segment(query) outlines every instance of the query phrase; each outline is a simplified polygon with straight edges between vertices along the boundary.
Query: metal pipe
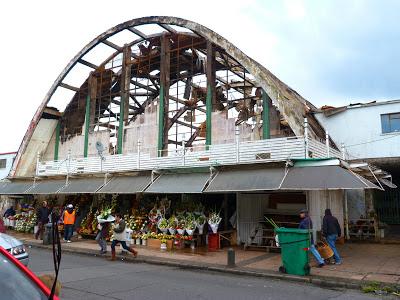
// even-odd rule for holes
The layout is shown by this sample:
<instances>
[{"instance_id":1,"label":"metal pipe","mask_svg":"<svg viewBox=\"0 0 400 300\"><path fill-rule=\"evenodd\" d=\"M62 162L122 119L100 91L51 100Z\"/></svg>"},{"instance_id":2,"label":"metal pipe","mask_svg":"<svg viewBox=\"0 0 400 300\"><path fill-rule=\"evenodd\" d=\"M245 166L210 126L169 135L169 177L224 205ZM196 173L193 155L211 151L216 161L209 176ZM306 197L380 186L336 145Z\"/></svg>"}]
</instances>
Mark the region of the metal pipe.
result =
<instances>
[{"instance_id":1,"label":"metal pipe","mask_svg":"<svg viewBox=\"0 0 400 300\"><path fill-rule=\"evenodd\" d=\"M182 140L182 152L183 150L182 157L182 165L184 166L186 165L185 158L185 142L186 141Z\"/></svg>"},{"instance_id":2,"label":"metal pipe","mask_svg":"<svg viewBox=\"0 0 400 300\"><path fill-rule=\"evenodd\" d=\"M344 191L345 195L345 219L346 235L346 239L348 240L350 239L349 228L349 224L348 207L348 198L347 191Z\"/></svg>"},{"instance_id":3,"label":"metal pipe","mask_svg":"<svg viewBox=\"0 0 400 300\"><path fill-rule=\"evenodd\" d=\"M141 142L139 139L137 142L137 168L139 171L140 167L140 160L141 146Z\"/></svg>"},{"instance_id":4,"label":"metal pipe","mask_svg":"<svg viewBox=\"0 0 400 300\"><path fill-rule=\"evenodd\" d=\"M345 147L344 143L341 143L341 147L342 159L345 160L346 158L345 151Z\"/></svg>"},{"instance_id":5,"label":"metal pipe","mask_svg":"<svg viewBox=\"0 0 400 300\"><path fill-rule=\"evenodd\" d=\"M60 138L60 130L61 124L60 126L60 121L59 119L56 128L56 136L55 140L54 155L54 161L58 161L59 146Z\"/></svg>"},{"instance_id":6,"label":"metal pipe","mask_svg":"<svg viewBox=\"0 0 400 300\"><path fill-rule=\"evenodd\" d=\"M327 130L325 133L325 136L326 148L327 158L331 157L330 156L330 150L329 135Z\"/></svg>"},{"instance_id":7,"label":"metal pipe","mask_svg":"<svg viewBox=\"0 0 400 300\"><path fill-rule=\"evenodd\" d=\"M238 126L236 126L235 129L235 134L236 150L236 163L239 163L240 161L240 131Z\"/></svg>"},{"instance_id":8,"label":"metal pipe","mask_svg":"<svg viewBox=\"0 0 400 300\"><path fill-rule=\"evenodd\" d=\"M308 132L308 122L307 118L304 118L304 131L305 147L305 157L306 159L309 158L309 149Z\"/></svg>"},{"instance_id":9,"label":"metal pipe","mask_svg":"<svg viewBox=\"0 0 400 300\"><path fill-rule=\"evenodd\" d=\"M88 155L89 134L90 112L90 101L91 103L90 96L90 95L89 92L86 98L86 103L85 120L85 124L84 143L84 157L87 157Z\"/></svg>"}]
</instances>

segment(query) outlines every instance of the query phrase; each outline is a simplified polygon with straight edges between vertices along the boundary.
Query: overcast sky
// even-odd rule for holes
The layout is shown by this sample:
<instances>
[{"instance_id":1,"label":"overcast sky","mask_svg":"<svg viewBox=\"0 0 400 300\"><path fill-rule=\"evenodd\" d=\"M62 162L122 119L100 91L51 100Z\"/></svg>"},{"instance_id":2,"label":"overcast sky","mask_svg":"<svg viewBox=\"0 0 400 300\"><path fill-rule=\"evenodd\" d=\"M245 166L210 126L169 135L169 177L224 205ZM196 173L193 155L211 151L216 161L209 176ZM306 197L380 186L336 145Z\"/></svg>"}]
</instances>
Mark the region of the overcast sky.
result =
<instances>
[{"instance_id":1,"label":"overcast sky","mask_svg":"<svg viewBox=\"0 0 400 300\"><path fill-rule=\"evenodd\" d=\"M398 23L400 1L353 1L349 0L315 1L261 1L249 0L177 1L104 1L100 0L90 1L21 1L0 1L1 48L0 94L2 116L0 120L0 152L16 151L35 111L53 82L69 61L82 47L100 33L117 24L138 17L154 15L168 15L180 17L201 23L225 37L250 56L258 61L304 97L317 106L326 104L339 105L363 101L393 99L400 98L399 81L400 27Z\"/></svg>"}]
</instances>

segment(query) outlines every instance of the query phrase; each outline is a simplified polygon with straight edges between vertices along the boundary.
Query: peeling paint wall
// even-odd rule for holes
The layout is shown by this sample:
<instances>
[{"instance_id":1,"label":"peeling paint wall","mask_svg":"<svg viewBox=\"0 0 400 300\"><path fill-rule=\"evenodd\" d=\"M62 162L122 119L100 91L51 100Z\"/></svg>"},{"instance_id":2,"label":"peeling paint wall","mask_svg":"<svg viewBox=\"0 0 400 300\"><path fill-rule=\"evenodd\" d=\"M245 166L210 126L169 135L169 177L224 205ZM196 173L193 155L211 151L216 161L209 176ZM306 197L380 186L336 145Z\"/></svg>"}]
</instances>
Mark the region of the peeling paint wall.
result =
<instances>
[{"instance_id":1,"label":"peeling paint wall","mask_svg":"<svg viewBox=\"0 0 400 300\"><path fill-rule=\"evenodd\" d=\"M137 148L138 140L140 140L141 146L141 152L150 153L152 157L157 155L158 122L158 107L154 102L147 107L144 114L138 116L136 120L131 124L126 126L125 130L123 146L123 153L136 153L138 149Z\"/></svg>"},{"instance_id":2,"label":"peeling paint wall","mask_svg":"<svg viewBox=\"0 0 400 300\"><path fill-rule=\"evenodd\" d=\"M37 156L38 152L43 153L46 149L54 132L57 125L57 120L51 119L44 119L42 118L35 129L33 134L27 146L27 148L23 155L22 155L20 163L16 172L15 176L33 176L35 173L36 164Z\"/></svg>"}]
</instances>

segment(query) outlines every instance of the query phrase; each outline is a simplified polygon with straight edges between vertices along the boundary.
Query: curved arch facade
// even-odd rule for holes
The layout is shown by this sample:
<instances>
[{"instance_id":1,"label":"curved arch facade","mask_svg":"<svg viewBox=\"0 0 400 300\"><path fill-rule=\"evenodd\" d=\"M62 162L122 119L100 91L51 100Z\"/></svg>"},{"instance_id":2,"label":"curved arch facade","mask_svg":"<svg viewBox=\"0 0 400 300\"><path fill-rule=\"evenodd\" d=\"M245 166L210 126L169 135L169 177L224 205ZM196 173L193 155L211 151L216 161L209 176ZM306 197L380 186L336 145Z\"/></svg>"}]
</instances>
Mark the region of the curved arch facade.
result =
<instances>
[{"instance_id":1,"label":"curved arch facade","mask_svg":"<svg viewBox=\"0 0 400 300\"><path fill-rule=\"evenodd\" d=\"M68 64L53 84L38 108L22 141L11 172L13 176L27 151L29 145L48 104L58 87L72 89L75 93L60 119L61 143L74 135L84 135L84 130L95 131L106 127L113 137L118 138L116 147L119 147L119 137L123 135L117 128L135 127L139 115L146 114L146 109L150 109L154 101L157 105L157 123L164 122L162 138L158 137L158 149L167 149L170 143L177 145L183 141L190 147L197 141L200 145L203 137L207 141L207 136L203 131L212 124L208 122L212 113L222 115L230 110L234 111L235 126L242 123L253 130L264 125L261 119L262 103L262 92L273 103L278 124L282 124L290 134L300 136L304 134L303 121L312 105L276 77L268 70L223 37L204 26L194 22L179 18L164 16L152 16L127 21L109 29L98 36L85 46ZM64 80L71 70L80 63L93 69L90 75L79 87L71 87ZM84 56L100 44L106 45L115 51L99 65L86 61ZM123 31L129 31L137 37L128 41L123 45L117 45L108 39ZM311 134L322 138L324 134L323 129L313 117L309 116ZM142 33L138 27L153 24L159 27L163 30L156 33ZM88 97L97 99L97 109L84 109ZM178 130L178 125L190 128L189 134L182 138L177 137L183 133ZM125 109L125 118L120 118L121 114L112 109L113 102L121 111ZM159 118L161 105L164 105L166 122ZM169 140L169 132L174 130L176 124L175 139ZM119 58L124 61L118 66L109 66ZM204 125L193 126L194 118L198 118ZM108 103L98 95L110 94ZM169 90L176 87L177 94L173 95ZM171 26L177 26L186 30L182 32ZM114 121L102 122L105 116ZM207 107L208 96L213 100ZM230 100L230 91L236 95ZM227 72L226 78L218 73ZM170 101L177 106L172 110ZM204 84L194 82L195 77ZM141 81L147 77L147 84ZM141 65L142 61L149 65ZM131 92L134 85L135 93ZM160 146L160 140L165 141ZM103 122L108 126L102 127Z\"/></svg>"}]
</instances>

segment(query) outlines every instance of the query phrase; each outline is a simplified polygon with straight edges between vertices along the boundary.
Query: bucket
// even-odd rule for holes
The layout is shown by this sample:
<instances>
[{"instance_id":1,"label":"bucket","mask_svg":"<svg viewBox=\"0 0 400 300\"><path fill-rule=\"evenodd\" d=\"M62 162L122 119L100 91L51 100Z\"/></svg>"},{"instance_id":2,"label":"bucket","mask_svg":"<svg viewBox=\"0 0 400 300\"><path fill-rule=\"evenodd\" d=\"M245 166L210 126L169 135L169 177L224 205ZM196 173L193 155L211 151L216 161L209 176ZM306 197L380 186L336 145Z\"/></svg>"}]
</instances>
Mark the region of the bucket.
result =
<instances>
[{"instance_id":1,"label":"bucket","mask_svg":"<svg viewBox=\"0 0 400 300\"><path fill-rule=\"evenodd\" d=\"M324 242L321 241L317 243L316 248L320 254L323 259L327 259L331 258L334 254L333 250Z\"/></svg>"},{"instance_id":2,"label":"bucket","mask_svg":"<svg viewBox=\"0 0 400 300\"><path fill-rule=\"evenodd\" d=\"M209 234L208 237L208 250L211 251L215 251L219 249L219 234L217 233L215 234Z\"/></svg>"}]
</instances>

